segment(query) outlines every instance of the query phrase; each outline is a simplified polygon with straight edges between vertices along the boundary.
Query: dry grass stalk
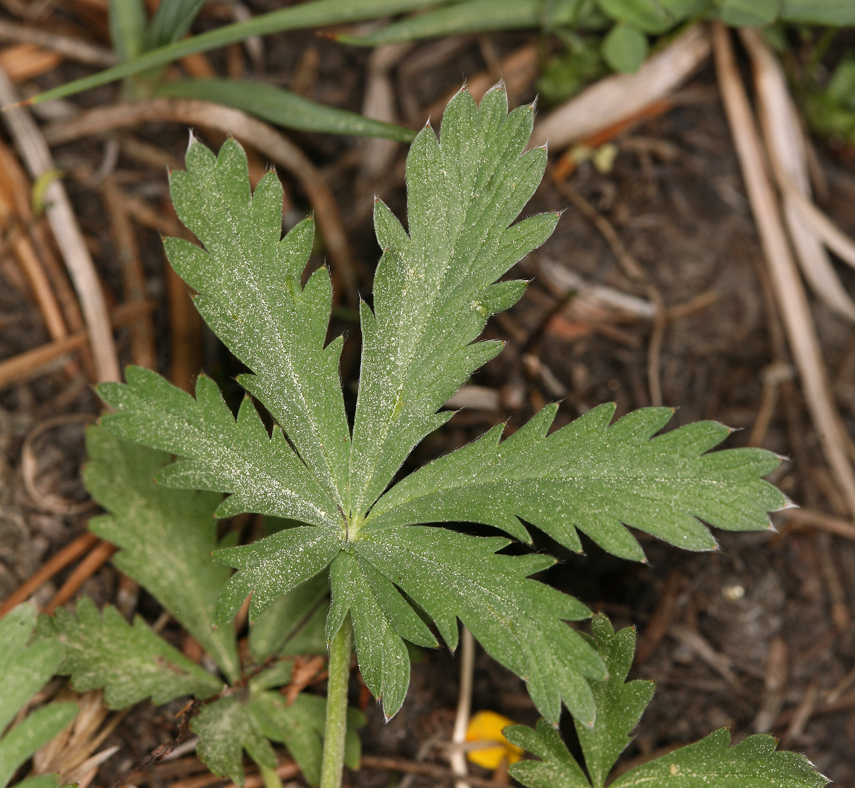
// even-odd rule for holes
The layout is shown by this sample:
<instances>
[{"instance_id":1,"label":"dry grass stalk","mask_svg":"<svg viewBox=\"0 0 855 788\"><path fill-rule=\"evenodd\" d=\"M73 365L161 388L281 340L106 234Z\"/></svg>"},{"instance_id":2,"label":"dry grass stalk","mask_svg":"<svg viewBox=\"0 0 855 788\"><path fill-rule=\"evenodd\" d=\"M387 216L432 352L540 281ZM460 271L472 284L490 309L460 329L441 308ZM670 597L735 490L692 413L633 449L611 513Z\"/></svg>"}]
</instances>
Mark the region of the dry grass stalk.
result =
<instances>
[{"instance_id":1,"label":"dry grass stalk","mask_svg":"<svg viewBox=\"0 0 855 788\"><path fill-rule=\"evenodd\" d=\"M764 165L764 153L744 87L736 64L729 32L723 25L716 24L713 31L713 41L719 84L727 115L771 279L810 413L825 454L850 513L855 515L855 478L841 434L843 428L831 392L807 298L788 244L775 193Z\"/></svg>"},{"instance_id":2,"label":"dry grass stalk","mask_svg":"<svg viewBox=\"0 0 855 788\"><path fill-rule=\"evenodd\" d=\"M77 292L86 322L98 381L118 381L120 377L119 363L110 326L108 311L93 262L76 220L65 189L59 180L54 180L45 189L45 211ZM38 178L54 168L50 151L39 129L26 109L22 107L10 108L3 113L3 117L33 178ZM19 98L6 74L0 68L0 104L9 105L16 103Z\"/></svg>"}]
</instances>

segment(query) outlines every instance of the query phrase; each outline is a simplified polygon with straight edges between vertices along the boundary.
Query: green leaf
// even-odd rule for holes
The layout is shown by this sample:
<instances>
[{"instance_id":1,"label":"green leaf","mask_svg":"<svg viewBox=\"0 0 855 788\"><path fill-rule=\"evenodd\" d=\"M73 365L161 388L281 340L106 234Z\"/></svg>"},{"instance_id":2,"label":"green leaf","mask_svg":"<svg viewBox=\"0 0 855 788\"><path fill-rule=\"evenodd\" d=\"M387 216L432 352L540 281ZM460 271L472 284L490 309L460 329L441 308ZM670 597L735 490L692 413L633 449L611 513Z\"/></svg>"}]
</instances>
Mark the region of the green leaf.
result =
<instances>
[{"instance_id":1,"label":"green leaf","mask_svg":"<svg viewBox=\"0 0 855 788\"><path fill-rule=\"evenodd\" d=\"M349 435L339 377L340 337L325 347L331 308L332 291L328 269L319 267L302 288L300 280L311 253L315 224L306 219L281 238L283 191L275 172L268 172L251 195L246 154L235 140L226 141L217 156L195 140L188 147L185 172L172 172L169 192L180 220L203 244L207 252L181 239L165 239L166 254L179 276L199 293L194 301L200 314L225 345L256 374L240 376L241 385L258 398L280 425L302 459L341 510L346 485ZM263 512L313 522L297 514Z\"/></svg>"},{"instance_id":2,"label":"green leaf","mask_svg":"<svg viewBox=\"0 0 855 788\"><path fill-rule=\"evenodd\" d=\"M14 608L0 620L0 663L4 667L0 673L0 788L4 788L19 767L41 747L46 744L75 718L78 709L75 703L55 703L42 707L26 717L2 736L8 725L55 673L63 658L63 646L57 642L38 642L28 645L36 622L37 612L33 605L24 603ZM40 785L32 788L48 788Z\"/></svg>"},{"instance_id":3,"label":"green leaf","mask_svg":"<svg viewBox=\"0 0 855 788\"><path fill-rule=\"evenodd\" d=\"M224 624L234 617L245 599L252 594L249 613L250 621L254 622L259 614L277 599L324 570L342 548L341 536L330 529L304 526L286 530L252 544L218 550L214 555L217 560L240 571L234 574L220 596L215 613L215 624Z\"/></svg>"},{"instance_id":4,"label":"green leaf","mask_svg":"<svg viewBox=\"0 0 855 788\"><path fill-rule=\"evenodd\" d=\"M411 16L363 36L337 35L336 39L344 43L365 46L376 46L423 39L480 32L539 28L542 20L543 0L467 0L443 8Z\"/></svg>"},{"instance_id":5,"label":"green leaf","mask_svg":"<svg viewBox=\"0 0 855 788\"><path fill-rule=\"evenodd\" d=\"M14 788L60 788L59 774L50 774L48 775L42 775L29 778L21 782L16 784Z\"/></svg>"},{"instance_id":6,"label":"green leaf","mask_svg":"<svg viewBox=\"0 0 855 788\"><path fill-rule=\"evenodd\" d=\"M137 616L132 627L112 605L106 607L101 615L89 597L81 597L77 603L76 616L60 607L52 617L42 616L39 621L38 637L50 644L60 641L65 645L65 657L56 672L62 675L70 675L75 689L80 692L103 688L106 706L116 709L124 708L150 697L155 705L161 705L177 697L190 695L202 699L209 698L223 689L223 682L194 663L152 631L142 618Z\"/></svg>"},{"instance_id":7,"label":"green leaf","mask_svg":"<svg viewBox=\"0 0 855 788\"><path fill-rule=\"evenodd\" d=\"M240 671L235 634L232 628L213 630L213 614L219 593L230 577L229 569L211 559L211 553L217 546L217 524L213 514L223 499L219 494L174 490L154 482L154 477L171 460L168 454L124 441L99 426L87 429L87 445L90 461L83 473L86 489L110 514L90 520L90 531L121 548L112 560L119 570L139 583L192 635L232 681L238 678Z\"/></svg>"},{"instance_id":8,"label":"green leaf","mask_svg":"<svg viewBox=\"0 0 855 788\"><path fill-rule=\"evenodd\" d=\"M729 748L730 736L728 729L721 729L697 743L678 749L629 771L610 784L610 788L778 788L823 788L829 781L817 772L804 756L789 752L776 752L777 741L771 736L761 734L749 737L735 747ZM629 734L638 722L653 693L652 682L633 681L624 683L634 656L635 634L629 627L615 634L611 624L604 615L593 619L594 637L609 669L608 680L591 682L597 708L597 718L594 726L585 726L574 720L593 788L602 788L613 765L629 741ZM508 741L533 753L542 760L517 762L509 767L509 774L528 788L588 788L589 782L556 731L543 720L539 720L536 731L523 726L510 726L503 731Z\"/></svg>"},{"instance_id":9,"label":"green leaf","mask_svg":"<svg viewBox=\"0 0 855 788\"><path fill-rule=\"evenodd\" d=\"M504 425L498 425L476 441L416 471L387 492L373 508L365 528L372 531L415 522L469 521L489 524L527 541L525 530L517 517L530 522L570 549L581 551L577 527L610 553L632 560L645 559L639 543L623 525L631 526L689 550L715 549L715 540L700 520L732 532L769 529L768 512L788 506L786 496L760 478L777 468L781 458L765 450L745 448L706 453L729 435L731 430L715 422L699 422L652 438L672 417L673 411L666 408L641 409L609 426L616 406L606 403L546 437L559 406L549 406L505 441L500 441Z\"/></svg>"},{"instance_id":10,"label":"green leaf","mask_svg":"<svg viewBox=\"0 0 855 788\"><path fill-rule=\"evenodd\" d=\"M186 35L204 4L207 0L161 0L149 26L146 49L154 49L179 40Z\"/></svg>"},{"instance_id":11,"label":"green leaf","mask_svg":"<svg viewBox=\"0 0 855 788\"><path fill-rule=\"evenodd\" d=\"M713 785L719 788L822 788L830 781L814 770L812 764L802 755L790 752L776 751L777 742L774 737L764 734L751 735L734 747L729 747L730 733L725 727L699 741L628 771L611 784L612 788L669 788L673 786L683 788L706 788Z\"/></svg>"},{"instance_id":12,"label":"green leaf","mask_svg":"<svg viewBox=\"0 0 855 788\"><path fill-rule=\"evenodd\" d=\"M168 64L186 56L219 48L254 37L285 31L348 23L383 17L438 4L441 0L342 0L316 0L284 8L254 17L248 20L223 26L148 52L136 59L44 92L33 98L31 103L38 103L71 95Z\"/></svg>"},{"instance_id":13,"label":"green leaf","mask_svg":"<svg viewBox=\"0 0 855 788\"><path fill-rule=\"evenodd\" d=\"M309 653L305 651L293 651L291 645L294 638L313 625L317 626L317 612L321 614L319 632L323 646L320 653L326 653L326 642L323 636L323 624L328 606L324 603L329 591L329 578L325 573L321 573L274 601L260 616L250 629L249 640L250 652L256 663L262 664L266 659L275 654L290 653Z\"/></svg>"},{"instance_id":14,"label":"green leaf","mask_svg":"<svg viewBox=\"0 0 855 788\"><path fill-rule=\"evenodd\" d=\"M98 386L98 394L117 411L103 416L100 423L115 435L189 459L168 466L158 473L158 481L167 486L189 489L216 490L234 493L217 508L215 517L230 517L245 511L289 517L301 517L304 521L333 528L344 524L335 503L293 451L278 427L269 435L250 399L245 397L236 421L214 382L203 374L197 378L195 399L154 372L143 368L127 367L126 373L127 384L105 383Z\"/></svg>"},{"instance_id":15,"label":"green leaf","mask_svg":"<svg viewBox=\"0 0 855 788\"><path fill-rule=\"evenodd\" d=\"M781 0L721 0L720 16L724 23L733 27L752 27L761 26L772 23L779 16L781 9Z\"/></svg>"},{"instance_id":16,"label":"green leaf","mask_svg":"<svg viewBox=\"0 0 855 788\"><path fill-rule=\"evenodd\" d=\"M410 142L414 136L413 132L397 125L371 119L355 113L319 104L292 92L269 84L244 80L214 79L189 79L165 83L154 92L158 96L201 99L240 109L271 123L287 128L305 131L386 138L401 142Z\"/></svg>"},{"instance_id":17,"label":"green leaf","mask_svg":"<svg viewBox=\"0 0 855 788\"><path fill-rule=\"evenodd\" d=\"M147 18L144 0L109 0L109 18L111 42L114 51L121 62L129 61L139 56L145 48Z\"/></svg>"},{"instance_id":18,"label":"green leaf","mask_svg":"<svg viewBox=\"0 0 855 788\"><path fill-rule=\"evenodd\" d=\"M6 786L17 769L41 747L45 745L75 719L78 709L76 703L52 703L35 711L14 727L0 740L0 787Z\"/></svg>"},{"instance_id":19,"label":"green leaf","mask_svg":"<svg viewBox=\"0 0 855 788\"><path fill-rule=\"evenodd\" d=\"M0 673L0 733L6 728L16 715L55 673L63 658L63 646L56 642L37 642L27 647L26 643L32 633L35 620L35 610L32 605L25 604L19 606L0 622L0 649L6 652L7 660L3 662L3 669ZM4 642L7 637L10 643Z\"/></svg>"},{"instance_id":20,"label":"green leaf","mask_svg":"<svg viewBox=\"0 0 855 788\"><path fill-rule=\"evenodd\" d=\"M398 663L405 661L394 638L417 624L400 609L401 597L390 594L395 584L434 621L445 642L453 649L458 641L458 617L492 657L526 680L533 701L544 716L557 724L562 700L575 715L592 724L596 712L587 678L605 678L604 665L592 647L563 621L585 619L591 612L574 599L527 577L556 563L552 558L536 555L517 557L494 554L509 542L500 538L477 538L431 527L407 526L362 532L351 553L341 553L332 570L332 604L327 634L331 639L349 608L352 612L359 664L368 685L382 700L387 718L398 710L404 673ZM413 631L403 636L418 644ZM340 584L336 568L343 565ZM380 579L389 581L384 590Z\"/></svg>"},{"instance_id":21,"label":"green leaf","mask_svg":"<svg viewBox=\"0 0 855 788\"><path fill-rule=\"evenodd\" d=\"M539 719L536 730L523 726L508 726L502 731L509 742L537 756L541 761L526 760L511 764L508 769L511 776L529 788L590 788L590 784L584 773L564 744L558 731L543 719Z\"/></svg>"},{"instance_id":22,"label":"green leaf","mask_svg":"<svg viewBox=\"0 0 855 788\"><path fill-rule=\"evenodd\" d=\"M609 677L606 681L591 683L597 710L597 718L593 727L589 728L576 721L575 725L585 758L585 762L594 788L602 788L612 767L631 740L630 734L638 723L645 709L652 699L654 692L653 682L645 681L625 682L634 658L636 636L634 629L628 627L615 634L613 627L605 615L597 615L592 622L592 628L598 649L607 665Z\"/></svg>"},{"instance_id":23,"label":"green leaf","mask_svg":"<svg viewBox=\"0 0 855 788\"><path fill-rule=\"evenodd\" d=\"M648 44L647 37L637 29L629 25L621 23L614 26L604 40L602 46L602 53L605 60L613 70L625 73L634 73L639 69L647 56L648 50Z\"/></svg>"},{"instance_id":24,"label":"green leaf","mask_svg":"<svg viewBox=\"0 0 855 788\"><path fill-rule=\"evenodd\" d=\"M658 0L596 0L605 14L618 22L628 24L646 33L655 34L661 33L675 24L676 20L663 3Z\"/></svg>"},{"instance_id":25,"label":"green leaf","mask_svg":"<svg viewBox=\"0 0 855 788\"><path fill-rule=\"evenodd\" d=\"M244 749L256 763L274 769L277 763L275 753L270 743L261 731L249 704L233 696L227 696L203 707L200 712L190 723L190 729L201 738L197 746L197 755L215 775L226 777L239 786L244 785L243 753Z\"/></svg>"},{"instance_id":26,"label":"green leaf","mask_svg":"<svg viewBox=\"0 0 855 788\"><path fill-rule=\"evenodd\" d=\"M838 26L855 25L855 5L849 0L782 0L781 19L786 22L808 24Z\"/></svg>"},{"instance_id":27,"label":"green leaf","mask_svg":"<svg viewBox=\"0 0 855 788\"><path fill-rule=\"evenodd\" d=\"M320 777L326 704L325 699L314 695L299 694L290 706L281 694L267 692L253 698L249 706L262 733L270 739L284 744L300 767L304 777L310 785L318 785ZM348 712L348 725L346 745L346 764L351 768L358 768L360 744L356 729L365 724L365 717L357 710L351 708Z\"/></svg>"},{"instance_id":28,"label":"green leaf","mask_svg":"<svg viewBox=\"0 0 855 788\"><path fill-rule=\"evenodd\" d=\"M488 92L478 108L469 92L461 90L450 102L443 116L440 142L430 127L423 129L412 144L407 160L408 233L382 202L375 201L375 229L383 254L375 274L373 308L361 304L363 354L350 463L350 510L358 519L377 500L414 446L452 416L436 412L477 368L495 356L504 346L499 341L474 343L490 315L511 305L507 283L493 285L513 264L550 237L559 216L552 214L536 215L511 226L540 183L546 163L546 150L539 148L524 152L533 124L533 106L520 107L507 115L507 97L502 85ZM524 289L518 285L512 296L519 297Z\"/></svg>"},{"instance_id":29,"label":"green leaf","mask_svg":"<svg viewBox=\"0 0 855 788\"><path fill-rule=\"evenodd\" d=\"M366 685L375 697L382 701L387 720L399 710L406 696L410 677L410 662L408 652L402 638L427 646L436 646L436 641L425 624L390 581L357 555L342 550L332 564L330 576L332 592L332 601L327 622L327 640L331 641L343 623L348 612L352 613L354 640L362 676Z\"/></svg>"}]
</instances>

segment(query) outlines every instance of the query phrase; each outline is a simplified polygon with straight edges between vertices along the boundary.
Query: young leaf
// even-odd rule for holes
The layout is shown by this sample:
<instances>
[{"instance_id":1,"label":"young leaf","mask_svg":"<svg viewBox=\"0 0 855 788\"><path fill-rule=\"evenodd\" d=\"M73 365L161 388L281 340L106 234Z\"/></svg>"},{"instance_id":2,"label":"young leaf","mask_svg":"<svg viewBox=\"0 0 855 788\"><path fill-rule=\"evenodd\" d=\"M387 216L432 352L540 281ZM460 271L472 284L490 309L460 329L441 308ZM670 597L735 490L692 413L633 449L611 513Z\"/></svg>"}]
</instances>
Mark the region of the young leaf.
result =
<instances>
[{"instance_id":1,"label":"young leaf","mask_svg":"<svg viewBox=\"0 0 855 788\"><path fill-rule=\"evenodd\" d=\"M373 311L364 302L361 307L363 354L350 463L350 510L355 517L364 516L392 479L413 447L452 416L436 412L477 368L495 356L504 346L499 342L473 343L492 314L508 308L524 293L524 283L492 284L521 258L549 238L559 218L554 214L536 215L511 226L540 183L546 163L546 150L539 148L523 152L531 134L534 112L533 106L519 107L508 115L507 96L501 85L486 93L479 108L465 88L454 97L444 111L440 141L429 126L421 131L412 145L407 159L408 233L382 202L375 201L375 231L384 253L375 273Z\"/></svg>"},{"instance_id":2,"label":"young leaf","mask_svg":"<svg viewBox=\"0 0 855 788\"><path fill-rule=\"evenodd\" d=\"M609 673L608 681L591 683L597 710L597 718L594 726L590 728L576 722L576 728L585 758L585 762L594 788L602 788L612 767L631 740L630 734L638 723L654 692L653 682L639 680L626 682L626 678L632 665L635 649L635 631L628 627L615 634L613 627L605 615L596 615L592 622L592 630L599 651L606 663Z\"/></svg>"},{"instance_id":3,"label":"young leaf","mask_svg":"<svg viewBox=\"0 0 855 788\"><path fill-rule=\"evenodd\" d=\"M132 627L113 606L107 606L101 615L89 597L81 597L77 603L76 616L60 607L52 617L42 616L39 621L38 637L50 644L61 642L65 645L65 657L56 672L62 675L70 675L75 689L81 692L104 688L105 703L111 708L124 708L149 697L158 706L177 697L188 695L203 699L213 696L223 689L223 682L207 672L183 655L151 630L141 617L136 618Z\"/></svg>"},{"instance_id":4,"label":"young leaf","mask_svg":"<svg viewBox=\"0 0 855 788\"><path fill-rule=\"evenodd\" d=\"M326 636L331 639L349 609L352 613L358 658L363 676L375 696L382 697L385 715L390 718L400 707L409 677L409 664L401 638L423 643L416 614L391 584L397 586L433 620L448 646L457 647L459 617L492 657L526 680L531 697L543 715L557 724L562 700L574 714L591 724L596 711L587 678L604 678L606 673L601 659L582 637L562 621L585 619L590 612L574 599L526 577L553 565L555 560L544 556L513 557L494 554L508 543L506 539L472 537L437 528L408 526L362 533L349 553L341 552L331 567L332 603Z\"/></svg>"},{"instance_id":5,"label":"young leaf","mask_svg":"<svg viewBox=\"0 0 855 788\"><path fill-rule=\"evenodd\" d=\"M768 734L759 734L748 737L734 747L729 747L730 733L727 728L722 728L698 742L679 749L627 772L610 785L614 788L656 788L706 788L711 785L721 788L781 788L822 788L830 781L815 770L804 755L776 750L777 740Z\"/></svg>"},{"instance_id":6,"label":"young leaf","mask_svg":"<svg viewBox=\"0 0 855 788\"><path fill-rule=\"evenodd\" d=\"M541 761L525 760L509 765L509 773L518 781L529 788L590 788L590 783L562 740L559 732L543 719L539 719L535 730L524 726L509 726L504 729L504 734L511 743L537 756Z\"/></svg>"},{"instance_id":7,"label":"young leaf","mask_svg":"<svg viewBox=\"0 0 855 788\"><path fill-rule=\"evenodd\" d=\"M90 520L90 531L121 548L112 560L118 569L138 582L192 635L233 682L240 673L235 634L231 628L213 630L213 614L219 593L231 575L227 568L212 560L211 553L217 546L217 528L214 512L223 499L219 494L173 490L152 480L170 459L169 455L122 440L103 428L89 427L86 438L90 461L83 474L87 490L110 514Z\"/></svg>"},{"instance_id":8,"label":"young leaf","mask_svg":"<svg viewBox=\"0 0 855 788\"><path fill-rule=\"evenodd\" d=\"M269 741L263 734L248 704L233 696L227 696L203 707L200 712L191 722L190 727L200 738L197 748L197 754L213 773L219 776L226 777L239 786L244 785L243 753L244 749L256 763L272 769L277 765L275 753Z\"/></svg>"},{"instance_id":9,"label":"young leaf","mask_svg":"<svg viewBox=\"0 0 855 788\"><path fill-rule=\"evenodd\" d=\"M49 742L74 720L78 710L76 703L52 703L37 710L28 716L20 723L12 728L0 741L0 786L5 786L18 768L40 748Z\"/></svg>"},{"instance_id":10,"label":"young leaf","mask_svg":"<svg viewBox=\"0 0 855 788\"><path fill-rule=\"evenodd\" d=\"M674 415L668 408L638 410L609 426L616 406L603 404L547 437L547 432L557 412L557 405L549 406L508 439L500 441L503 428L500 424L475 442L433 462L405 478L382 497L372 509L364 529L372 531L414 522L470 521L493 525L527 542L527 534L517 518L530 522L570 549L582 551L576 528L613 554L632 560L645 559L640 545L622 524L632 526L688 550L715 549L715 540L698 518L719 528L737 531L769 529L768 512L788 506L786 497L761 477L776 469L781 459L761 449L736 449L707 453L729 435L731 430L714 422L701 422L652 438Z\"/></svg>"},{"instance_id":11,"label":"young leaf","mask_svg":"<svg viewBox=\"0 0 855 788\"><path fill-rule=\"evenodd\" d=\"M159 96L201 99L240 109L259 118L286 128L316 132L387 138L401 142L410 142L414 136L413 132L400 126L368 118L356 113L320 104L271 84L244 80L212 79L190 79L167 82L154 92Z\"/></svg>"},{"instance_id":12,"label":"young leaf","mask_svg":"<svg viewBox=\"0 0 855 788\"><path fill-rule=\"evenodd\" d=\"M818 773L804 756L789 752L776 752L776 739L764 734L751 736L730 749L730 732L725 727L702 740L632 769L610 783L610 788L761 788L823 788L829 781ZM629 734L638 722L653 693L652 683L639 681L625 682L635 649L635 632L628 628L616 633L605 616L599 615L593 621L594 638L609 670L608 680L591 682L598 713L595 725L586 727L574 720L593 788L602 788L611 768L629 741ZM588 788L589 782L555 730L541 719L535 730L522 726L510 726L503 731L509 741L537 755L542 760L517 762L509 767L510 775L529 788Z\"/></svg>"},{"instance_id":13,"label":"young leaf","mask_svg":"<svg viewBox=\"0 0 855 788\"><path fill-rule=\"evenodd\" d=\"M318 785L320 778L325 712L326 704L324 698L300 693L290 706L280 693L266 692L253 698L250 703L251 711L262 733L270 739L284 744L299 765L304 777L310 785ZM365 716L355 709L348 709L348 725L345 763L351 768L359 768L360 742L355 730L365 724Z\"/></svg>"},{"instance_id":14,"label":"young leaf","mask_svg":"<svg viewBox=\"0 0 855 788\"><path fill-rule=\"evenodd\" d=\"M0 733L6 728L18 712L52 676L63 659L63 649L61 644L56 642L35 642L27 647L36 619L36 610L31 604L21 604L0 621L0 651L6 658L2 663L3 669L0 673Z\"/></svg>"}]
</instances>

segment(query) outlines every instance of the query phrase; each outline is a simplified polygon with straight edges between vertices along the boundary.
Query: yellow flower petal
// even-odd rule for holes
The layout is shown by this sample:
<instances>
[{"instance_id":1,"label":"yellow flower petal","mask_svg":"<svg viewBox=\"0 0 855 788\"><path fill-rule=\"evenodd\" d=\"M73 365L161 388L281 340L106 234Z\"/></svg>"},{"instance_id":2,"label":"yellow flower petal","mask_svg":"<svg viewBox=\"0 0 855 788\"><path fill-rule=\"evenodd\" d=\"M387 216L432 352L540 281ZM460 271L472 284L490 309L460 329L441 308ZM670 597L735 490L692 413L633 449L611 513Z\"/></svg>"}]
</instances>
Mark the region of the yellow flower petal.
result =
<instances>
[{"instance_id":1,"label":"yellow flower petal","mask_svg":"<svg viewBox=\"0 0 855 788\"><path fill-rule=\"evenodd\" d=\"M502 733L502 729L508 725L513 725L513 721L504 716L491 711L482 711L475 714L472 718L467 729L466 742L495 742L497 746L490 746L473 750L467 752L467 757L469 761L490 770L496 770L504 759L509 765L523 759L523 750L507 741Z\"/></svg>"}]
</instances>

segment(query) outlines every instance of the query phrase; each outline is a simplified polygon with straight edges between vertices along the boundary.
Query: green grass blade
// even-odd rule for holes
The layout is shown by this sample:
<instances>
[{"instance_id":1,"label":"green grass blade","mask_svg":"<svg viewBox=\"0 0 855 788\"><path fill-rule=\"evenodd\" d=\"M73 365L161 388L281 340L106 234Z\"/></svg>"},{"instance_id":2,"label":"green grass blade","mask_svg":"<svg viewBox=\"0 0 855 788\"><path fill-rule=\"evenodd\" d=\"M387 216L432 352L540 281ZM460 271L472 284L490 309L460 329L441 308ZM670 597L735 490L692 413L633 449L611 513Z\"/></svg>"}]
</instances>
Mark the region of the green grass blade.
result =
<instances>
[{"instance_id":1,"label":"green grass blade","mask_svg":"<svg viewBox=\"0 0 855 788\"><path fill-rule=\"evenodd\" d=\"M381 28L375 32L364 36L339 35L335 38L343 43L365 46L374 46L446 36L482 32L539 28L541 24L544 4L543 0L471 0L414 16Z\"/></svg>"},{"instance_id":2,"label":"green grass blade","mask_svg":"<svg viewBox=\"0 0 855 788\"><path fill-rule=\"evenodd\" d=\"M111 42L115 53L121 62L129 62L140 56L146 48L146 35L147 17L144 0L109 0L109 19Z\"/></svg>"},{"instance_id":3,"label":"green grass blade","mask_svg":"<svg viewBox=\"0 0 855 788\"><path fill-rule=\"evenodd\" d=\"M207 0L162 0L149 25L146 49L150 50L158 48L179 40L186 35L204 4Z\"/></svg>"},{"instance_id":4,"label":"green grass blade","mask_svg":"<svg viewBox=\"0 0 855 788\"><path fill-rule=\"evenodd\" d=\"M849 0L783 0L780 17L783 22L834 26L855 25L855 4Z\"/></svg>"},{"instance_id":5,"label":"green grass blade","mask_svg":"<svg viewBox=\"0 0 855 788\"><path fill-rule=\"evenodd\" d=\"M437 4L441 0L350 0L346 3L339 0L315 0L264 14L248 20L224 26L148 52L136 59L44 92L32 98L30 104L69 96L157 67L166 65L188 55L220 48L252 37L291 30L354 22L397 14Z\"/></svg>"},{"instance_id":6,"label":"green grass blade","mask_svg":"<svg viewBox=\"0 0 855 788\"><path fill-rule=\"evenodd\" d=\"M240 109L263 120L287 128L303 131L386 138L401 142L411 142L415 133L397 125L371 119L352 112L319 104L292 92L269 84L240 80L218 79L188 79L164 84L154 92L159 96L200 99Z\"/></svg>"}]
</instances>

